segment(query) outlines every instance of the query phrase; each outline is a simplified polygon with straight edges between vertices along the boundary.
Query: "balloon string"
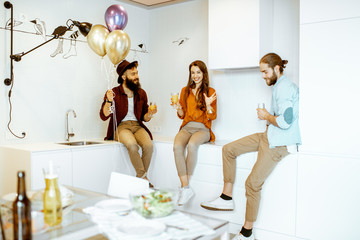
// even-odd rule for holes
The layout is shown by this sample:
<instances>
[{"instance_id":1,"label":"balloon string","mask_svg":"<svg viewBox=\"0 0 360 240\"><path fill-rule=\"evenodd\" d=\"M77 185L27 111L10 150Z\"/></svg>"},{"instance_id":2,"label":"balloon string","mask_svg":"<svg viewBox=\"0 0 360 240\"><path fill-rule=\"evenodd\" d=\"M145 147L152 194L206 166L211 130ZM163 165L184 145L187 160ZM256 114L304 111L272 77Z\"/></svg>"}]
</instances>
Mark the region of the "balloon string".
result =
<instances>
[{"instance_id":1,"label":"balloon string","mask_svg":"<svg viewBox=\"0 0 360 240\"><path fill-rule=\"evenodd\" d=\"M116 70L116 66L112 67L110 64L109 69L109 84L110 86L112 81L113 85L117 82L117 77L116 79L117 74Z\"/></svg>"},{"instance_id":2,"label":"balloon string","mask_svg":"<svg viewBox=\"0 0 360 240\"><path fill-rule=\"evenodd\" d=\"M110 78L109 71L106 66L105 60L103 57L101 60L101 71L105 73L105 78L107 82L107 89L110 89Z\"/></svg>"},{"instance_id":3,"label":"balloon string","mask_svg":"<svg viewBox=\"0 0 360 240\"><path fill-rule=\"evenodd\" d=\"M113 115L113 132L114 140L116 140L115 138L115 134L117 126L116 110L116 106L115 101L113 101L111 107L111 111Z\"/></svg>"}]
</instances>

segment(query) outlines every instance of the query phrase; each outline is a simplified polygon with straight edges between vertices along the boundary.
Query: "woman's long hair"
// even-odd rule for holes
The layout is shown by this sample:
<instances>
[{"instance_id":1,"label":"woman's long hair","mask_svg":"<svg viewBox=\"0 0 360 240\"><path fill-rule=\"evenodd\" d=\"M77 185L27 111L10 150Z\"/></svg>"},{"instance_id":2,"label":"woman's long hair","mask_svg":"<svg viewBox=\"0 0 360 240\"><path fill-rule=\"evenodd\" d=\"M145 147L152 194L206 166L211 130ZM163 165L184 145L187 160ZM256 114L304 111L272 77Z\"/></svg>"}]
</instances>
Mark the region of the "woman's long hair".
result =
<instances>
[{"instance_id":1,"label":"woman's long hair","mask_svg":"<svg viewBox=\"0 0 360 240\"><path fill-rule=\"evenodd\" d=\"M191 75L191 68L194 66L200 67L199 68L203 74L203 77L201 85L198 90L196 97L197 108L198 108L203 111L206 111L206 106L205 99L203 95L204 92L208 97L209 87L209 80L208 71L206 66L205 63L199 60L196 60L189 65L189 77L185 92L184 101L185 99L185 106L187 103L187 99L189 95L190 90L195 88L196 86L195 82L192 80Z\"/></svg>"}]
</instances>

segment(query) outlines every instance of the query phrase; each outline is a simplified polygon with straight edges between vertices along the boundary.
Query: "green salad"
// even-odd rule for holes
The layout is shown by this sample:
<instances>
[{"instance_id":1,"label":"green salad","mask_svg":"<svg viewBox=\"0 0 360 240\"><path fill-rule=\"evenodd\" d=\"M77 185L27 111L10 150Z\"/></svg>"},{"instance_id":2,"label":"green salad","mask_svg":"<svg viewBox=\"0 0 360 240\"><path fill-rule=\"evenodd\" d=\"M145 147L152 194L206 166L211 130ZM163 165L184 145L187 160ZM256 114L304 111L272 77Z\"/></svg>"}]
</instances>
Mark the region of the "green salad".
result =
<instances>
[{"instance_id":1,"label":"green salad","mask_svg":"<svg viewBox=\"0 0 360 240\"><path fill-rule=\"evenodd\" d=\"M142 216L148 218L161 217L169 215L173 211L174 207L173 202L173 193L171 192L160 190L156 190L150 193L141 195L136 195L131 197L131 201L134 209Z\"/></svg>"}]
</instances>

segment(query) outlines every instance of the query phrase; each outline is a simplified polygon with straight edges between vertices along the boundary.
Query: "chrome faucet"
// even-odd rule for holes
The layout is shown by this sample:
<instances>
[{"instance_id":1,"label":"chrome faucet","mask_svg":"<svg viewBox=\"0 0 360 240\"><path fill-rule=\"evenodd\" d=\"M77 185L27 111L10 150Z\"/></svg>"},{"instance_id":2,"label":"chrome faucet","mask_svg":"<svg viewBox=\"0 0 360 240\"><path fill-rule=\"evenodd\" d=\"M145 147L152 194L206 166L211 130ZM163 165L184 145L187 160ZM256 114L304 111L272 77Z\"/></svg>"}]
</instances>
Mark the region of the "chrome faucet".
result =
<instances>
[{"instance_id":1,"label":"chrome faucet","mask_svg":"<svg viewBox=\"0 0 360 240\"><path fill-rule=\"evenodd\" d=\"M77 116L74 110L73 109L69 109L66 114L66 141L69 141L70 137L74 137L75 135L72 131L70 134L69 129L69 113L72 112L74 116L75 119Z\"/></svg>"}]
</instances>

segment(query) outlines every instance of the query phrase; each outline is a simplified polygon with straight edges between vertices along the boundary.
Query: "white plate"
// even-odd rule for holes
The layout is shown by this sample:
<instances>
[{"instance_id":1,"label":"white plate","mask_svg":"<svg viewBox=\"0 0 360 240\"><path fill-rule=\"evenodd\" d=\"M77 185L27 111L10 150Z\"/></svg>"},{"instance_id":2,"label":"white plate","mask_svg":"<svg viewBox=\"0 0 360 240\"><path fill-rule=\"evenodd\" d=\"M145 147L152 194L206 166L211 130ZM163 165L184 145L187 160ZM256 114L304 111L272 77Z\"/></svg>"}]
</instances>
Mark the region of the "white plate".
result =
<instances>
[{"instance_id":1,"label":"white plate","mask_svg":"<svg viewBox=\"0 0 360 240\"><path fill-rule=\"evenodd\" d=\"M35 191L28 191L27 194L27 196L30 200L32 204L32 209L35 210L41 211L43 208L43 192ZM0 197L6 201L13 202L17 196L17 193L13 192ZM62 202L63 208L67 207L73 204L74 202L75 201L71 198L62 198Z\"/></svg>"},{"instance_id":2,"label":"white plate","mask_svg":"<svg viewBox=\"0 0 360 240\"><path fill-rule=\"evenodd\" d=\"M121 212L130 211L132 208L130 201L125 199L107 199L109 200L104 200L97 203L96 203L95 207L102 209L103 209L108 212Z\"/></svg>"},{"instance_id":3,"label":"white plate","mask_svg":"<svg viewBox=\"0 0 360 240\"><path fill-rule=\"evenodd\" d=\"M132 221L127 221L117 225L115 229L121 233L126 235L127 238L141 239L158 235L164 232L166 228L165 224L161 222L153 220L136 221L134 220Z\"/></svg>"}]
</instances>

